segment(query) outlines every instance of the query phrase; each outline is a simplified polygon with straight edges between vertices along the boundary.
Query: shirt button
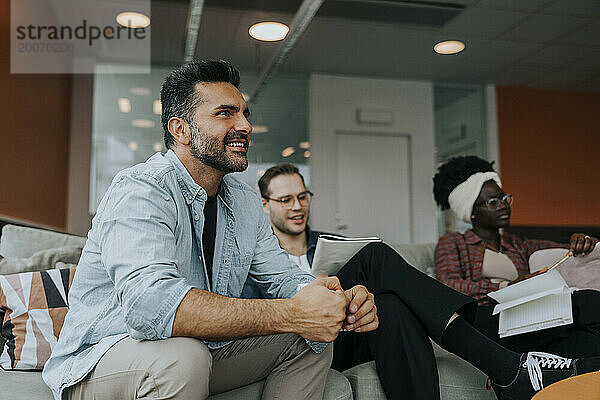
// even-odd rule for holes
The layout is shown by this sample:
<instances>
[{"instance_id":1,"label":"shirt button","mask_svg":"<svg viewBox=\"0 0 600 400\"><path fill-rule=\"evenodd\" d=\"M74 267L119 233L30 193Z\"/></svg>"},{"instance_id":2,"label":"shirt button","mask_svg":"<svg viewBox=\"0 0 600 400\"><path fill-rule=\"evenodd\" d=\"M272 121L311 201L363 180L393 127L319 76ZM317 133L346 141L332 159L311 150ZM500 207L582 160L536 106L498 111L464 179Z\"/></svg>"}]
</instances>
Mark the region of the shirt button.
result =
<instances>
[{"instance_id":1,"label":"shirt button","mask_svg":"<svg viewBox=\"0 0 600 400\"><path fill-rule=\"evenodd\" d=\"M192 196L190 196L192 195L188 196L188 200L192 200Z\"/></svg>"},{"instance_id":2,"label":"shirt button","mask_svg":"<svg viewBox=\"0 0 600 400\"><path fill-rule=\"evenodd\" d=\"M228 260L226 258L224 261L224 264L227 264Z\"/></svg>"},{"instance_id":3,"label":"shirt button","mask_svg":"<svg viewBox=\"0 0 600 400\"><path fill-rule=\"evenodd\" d=\"M198 221L200 217L198 217L200 216L196 214L194 217L195 220Z\"/></svg>"}]
</instances>

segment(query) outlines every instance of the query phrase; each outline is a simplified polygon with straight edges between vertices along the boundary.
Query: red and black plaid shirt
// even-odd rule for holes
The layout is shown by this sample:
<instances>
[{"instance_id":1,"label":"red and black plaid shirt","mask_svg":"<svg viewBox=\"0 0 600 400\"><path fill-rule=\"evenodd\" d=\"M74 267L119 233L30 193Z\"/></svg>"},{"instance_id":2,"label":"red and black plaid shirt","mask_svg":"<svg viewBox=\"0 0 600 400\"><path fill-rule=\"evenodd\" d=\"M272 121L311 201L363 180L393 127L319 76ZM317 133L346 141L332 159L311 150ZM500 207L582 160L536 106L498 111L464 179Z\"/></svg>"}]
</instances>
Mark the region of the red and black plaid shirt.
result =
<instances>
[{"instance_id":1,"label":"red and black plaid shirt","mask_svg":"<svg viewBox=\"0 0 600 400\"><path fill-rule=\"evenodd\" d=\"M439 240L434 254L436 278L448 286L458 291L481 300L490 292L498 289L499 284L491 282L491 278L482 277L482 270L485 247L485 242L470 229L463 234L455 232L443 235ZM517 269L519 275L529 274L529 258L531 254L538 250L549 248L566 248L568 245L546 240L523 239L511 234L502 234L500 242L501 252L509 257Z\"/></svg>"}]
</instances>

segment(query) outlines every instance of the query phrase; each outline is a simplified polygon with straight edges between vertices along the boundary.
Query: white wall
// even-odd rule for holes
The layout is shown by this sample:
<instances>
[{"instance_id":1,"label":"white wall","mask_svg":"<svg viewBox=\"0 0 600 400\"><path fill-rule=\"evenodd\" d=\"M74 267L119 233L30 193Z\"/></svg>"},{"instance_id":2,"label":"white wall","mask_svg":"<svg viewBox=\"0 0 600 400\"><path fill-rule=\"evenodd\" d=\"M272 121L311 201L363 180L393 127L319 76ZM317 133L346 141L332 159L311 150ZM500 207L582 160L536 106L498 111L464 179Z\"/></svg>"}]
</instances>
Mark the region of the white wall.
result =
<instances>
[{"instance_id":1,"label":"white wall","mask_svg":"<svg viewBox=\"0 0 600 400\"><path fill-rule=\"evenodd\" d=\"M335 231L336 196L337 186L336 131L378 132L411 135L412 153L413 237L415 243L437 242L437 223L432 191L432 177L434 173L434 126L433 83L427 82L389 80L334 76L316 74L311 76L309 86L309 133L312 155L310 159L312 188L316 194L311 210L311 226L315 229L327 231ZM393 121L391 125L362 125L357 123L356 112L358 108L371 109L385 109L393 111ZM373 196L386 196L386 193L374 193ZM360 190L360 182L356 182L357 190Z\"/></svg>"}]
</instances>

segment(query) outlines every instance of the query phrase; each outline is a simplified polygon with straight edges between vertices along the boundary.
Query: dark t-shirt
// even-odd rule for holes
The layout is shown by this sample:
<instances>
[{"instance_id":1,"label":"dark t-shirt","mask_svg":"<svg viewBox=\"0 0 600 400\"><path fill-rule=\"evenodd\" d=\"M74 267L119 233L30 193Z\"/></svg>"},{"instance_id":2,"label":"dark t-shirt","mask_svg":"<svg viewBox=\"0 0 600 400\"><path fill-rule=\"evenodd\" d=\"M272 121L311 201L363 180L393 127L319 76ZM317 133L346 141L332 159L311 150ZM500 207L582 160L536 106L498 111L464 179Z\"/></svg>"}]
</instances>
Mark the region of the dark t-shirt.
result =
<instances>
[{"instance_id":1,"label":"dark t-shirt","mask_svg":"<svg viewBox=\"0 0 600 400\"><path fill-rule=\"evenodd\" d=\"M203 253L207 270L209 281L209 286L212 286L212 270L214 254L217 218L217 196L211 197L209 196L205 204L203 214L204 212L204 224L202 238Z\"/></svg>"}]
</instances>

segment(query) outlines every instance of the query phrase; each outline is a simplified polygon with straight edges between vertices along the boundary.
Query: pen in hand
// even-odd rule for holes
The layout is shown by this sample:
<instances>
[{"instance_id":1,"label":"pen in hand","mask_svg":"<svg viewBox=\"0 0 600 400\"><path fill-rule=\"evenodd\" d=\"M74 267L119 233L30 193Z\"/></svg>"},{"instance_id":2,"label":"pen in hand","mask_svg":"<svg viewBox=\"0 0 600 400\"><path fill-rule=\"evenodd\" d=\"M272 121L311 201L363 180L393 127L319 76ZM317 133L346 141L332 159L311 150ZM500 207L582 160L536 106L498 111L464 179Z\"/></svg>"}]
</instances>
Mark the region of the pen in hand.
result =
<instances>
[{"instance_id":1,"label":"pen in hand","mask_svg":"<svg viewBox=\"0 0 600 400\"><path fill-rule=\"evenodd\" d=\"M572 254L571 251L568 251L566 255L561 259L549 268L548 268L546 272L550 271L558 266L568 259Z\"/></svg>"}]
</instances>

